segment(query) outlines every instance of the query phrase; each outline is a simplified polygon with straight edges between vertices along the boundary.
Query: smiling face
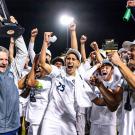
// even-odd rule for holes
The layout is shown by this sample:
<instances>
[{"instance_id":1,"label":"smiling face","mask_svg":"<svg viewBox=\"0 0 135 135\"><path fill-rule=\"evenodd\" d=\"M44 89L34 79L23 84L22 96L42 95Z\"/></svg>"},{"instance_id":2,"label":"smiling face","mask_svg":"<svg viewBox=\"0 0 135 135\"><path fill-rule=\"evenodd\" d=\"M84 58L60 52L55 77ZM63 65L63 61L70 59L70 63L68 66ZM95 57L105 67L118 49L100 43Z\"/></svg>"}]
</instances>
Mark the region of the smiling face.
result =
<instances>
[{"instance_id":1,"label":"smiling face","mask_svg":"<svg viewBox=\"0 0 135 135\"><path fill-rule=\"evenodd\" d=\"M80 63L75 54L70 53L70 54L67 55L65 59L66 71L68 75L76 76L75 75L76 69L79 67Z\"/></svg>"},{"instance_id":2,"label":"smiling face","mask_svg":"<svg viewBox=\"0 0 135 135\"><path fill-rule=\"evenodd\" d=\"M135 60L135 45L133 47L132 45L130 52L131 50L131 59Z\"/></svg>"},{"instance_id":3,"label":"smiling face","mask_svg":"<svg viewBox=\"0 0 135 135\"><path fill-rule=\"evenodd\" d=\"M5 72L8 66L8 54L5 52L1 51L0 54L0 72L3 72L1 73Z\"/></svg>"},{"instance_id":4,"label":"smiling face","mask_svg":"<svg viewBox=\"0 0 135 135\"><path fill-rule=\"evenodd\" d=\"M103 65L100 69L101 76L104 81L108 81L111 80L113 72L113 69L111 65L104 64L106 65Z\"/></svg>"}]
</instances>

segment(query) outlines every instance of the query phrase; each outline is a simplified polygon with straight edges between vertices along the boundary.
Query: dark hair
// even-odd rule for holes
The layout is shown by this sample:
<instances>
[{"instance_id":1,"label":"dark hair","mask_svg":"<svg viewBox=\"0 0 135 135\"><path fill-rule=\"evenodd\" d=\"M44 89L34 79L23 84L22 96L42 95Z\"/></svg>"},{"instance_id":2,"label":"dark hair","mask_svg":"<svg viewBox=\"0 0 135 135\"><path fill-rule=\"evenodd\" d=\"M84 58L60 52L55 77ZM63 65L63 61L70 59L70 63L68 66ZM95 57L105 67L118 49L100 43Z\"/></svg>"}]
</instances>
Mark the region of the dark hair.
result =
<instances>
[{"instance_id":1,"label":"dark hair","mask_svg":"<svg viewBox=\"0 0 135 135\"><path fill-rule=\"evenodd\" d=\"M62 58L58 57L54 58L52 61L52 63L54 66L56 62L61 62L63 66L64 64L64 60Z\"/></svg>"}]
</instances>

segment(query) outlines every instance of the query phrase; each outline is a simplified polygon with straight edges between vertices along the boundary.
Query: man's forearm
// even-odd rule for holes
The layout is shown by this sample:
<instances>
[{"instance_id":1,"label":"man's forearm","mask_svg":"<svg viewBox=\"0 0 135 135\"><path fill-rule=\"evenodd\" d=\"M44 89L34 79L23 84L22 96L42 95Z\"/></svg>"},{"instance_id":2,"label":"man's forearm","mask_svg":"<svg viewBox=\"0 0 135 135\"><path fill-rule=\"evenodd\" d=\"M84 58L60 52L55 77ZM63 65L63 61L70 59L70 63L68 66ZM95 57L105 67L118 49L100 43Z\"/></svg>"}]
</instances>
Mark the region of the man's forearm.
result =
<instances>
[{"instance_id":1,"label":"man's forearm","mask_svg":"<svg viewBox=\"0 0 135 135\"><path fill-rule=\"evenodd\" d=\"M76 31L72 31L70 32L71 34L71 48L78 50L78 46L76 34Z\"/></svg>"},{"instance_id":2,"label":"man's forearm","mask_svg":"<svg viewBox=\"0 0 135 135\"><path fill-rule=\"evenodd\" d=\"M31 63L33 63L35 55L34 47L34 43L33 42L29 42L28 51L30 57Z\"/></svg>"},{"instance_id":3,"label":"man's forearm","mask_svg":"<svg viewBox=\"0 0 135 135\"><path fill-rule=\"evenodd\" d=\"M109 105L114 105L116 102L116 100L113 93L106 88L102 82L98 87L103 96L104 100L105 98L106 103L111 104Z\"/></svg>"},{"instance_id":4,"label":"man's forearm","mask_svg":"<svg viewBox=\"0 0 135 135\"><path fill-rule=\"evenodd\" d=\"M130 85L134 88L135 91L135 74L133 74L133 73L123 62L119 62L117 65L118 65L118 67L120 70L125 79L129 84Z\"/></svg>"}]
</instances>

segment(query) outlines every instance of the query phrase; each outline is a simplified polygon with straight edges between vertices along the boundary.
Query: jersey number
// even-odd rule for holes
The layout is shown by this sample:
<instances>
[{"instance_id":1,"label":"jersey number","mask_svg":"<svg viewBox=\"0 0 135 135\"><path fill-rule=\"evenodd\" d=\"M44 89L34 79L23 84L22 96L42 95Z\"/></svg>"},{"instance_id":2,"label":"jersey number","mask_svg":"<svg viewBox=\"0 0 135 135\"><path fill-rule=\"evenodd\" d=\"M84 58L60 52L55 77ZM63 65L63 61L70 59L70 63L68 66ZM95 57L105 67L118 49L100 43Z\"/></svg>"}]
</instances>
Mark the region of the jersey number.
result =
<instances>
[{"instance_id":1,"label":"jersey number","mask_svg":"<svg viewBox=\"0 0 135 135\"><path fill-rule=\"evenodd\" d=\"M62 85L62 83L60 81L59 84L57 87L57 89L61 91L62 93L65 89L65 85Z\"/></svg>"}]
</instances>

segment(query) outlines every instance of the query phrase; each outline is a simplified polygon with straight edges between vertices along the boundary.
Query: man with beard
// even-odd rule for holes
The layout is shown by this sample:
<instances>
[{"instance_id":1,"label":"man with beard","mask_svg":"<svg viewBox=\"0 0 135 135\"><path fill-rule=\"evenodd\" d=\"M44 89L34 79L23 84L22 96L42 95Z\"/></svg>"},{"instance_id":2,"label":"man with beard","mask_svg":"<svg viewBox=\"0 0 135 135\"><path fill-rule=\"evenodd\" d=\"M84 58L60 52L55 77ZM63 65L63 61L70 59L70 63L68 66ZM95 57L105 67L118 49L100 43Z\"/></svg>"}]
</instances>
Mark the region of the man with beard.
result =
<instances>
[{"instance_id":1,"label":"man with beard","mask_svg":"<svg viewBox=\"0 0 135 135\"><path fill-rule=\"evenodd\" d=\"M90 120L91 124L90 135L100 135L98 134L105 135L116 135L116 121L117 117L116 116L116 112L112 112L107 108L110 108L109 104L107 102L106 98L108 98L109 97L104 97L104 93L103 91L109 92L113 94L114 94L118 91L121 90L121 77L115 73L114 75L114 68L113 64L109 61L107 60L103 60L101 67L98 70L99 73L97 75L97 73L90 78L90 84L92 85L91 87L96 96L96 98L91 101L93 102L92 107ZM117 104L117 103L118 102L114 103ZM110 100L112 100L111 98Z\"/></svg>"}]
</instances>

